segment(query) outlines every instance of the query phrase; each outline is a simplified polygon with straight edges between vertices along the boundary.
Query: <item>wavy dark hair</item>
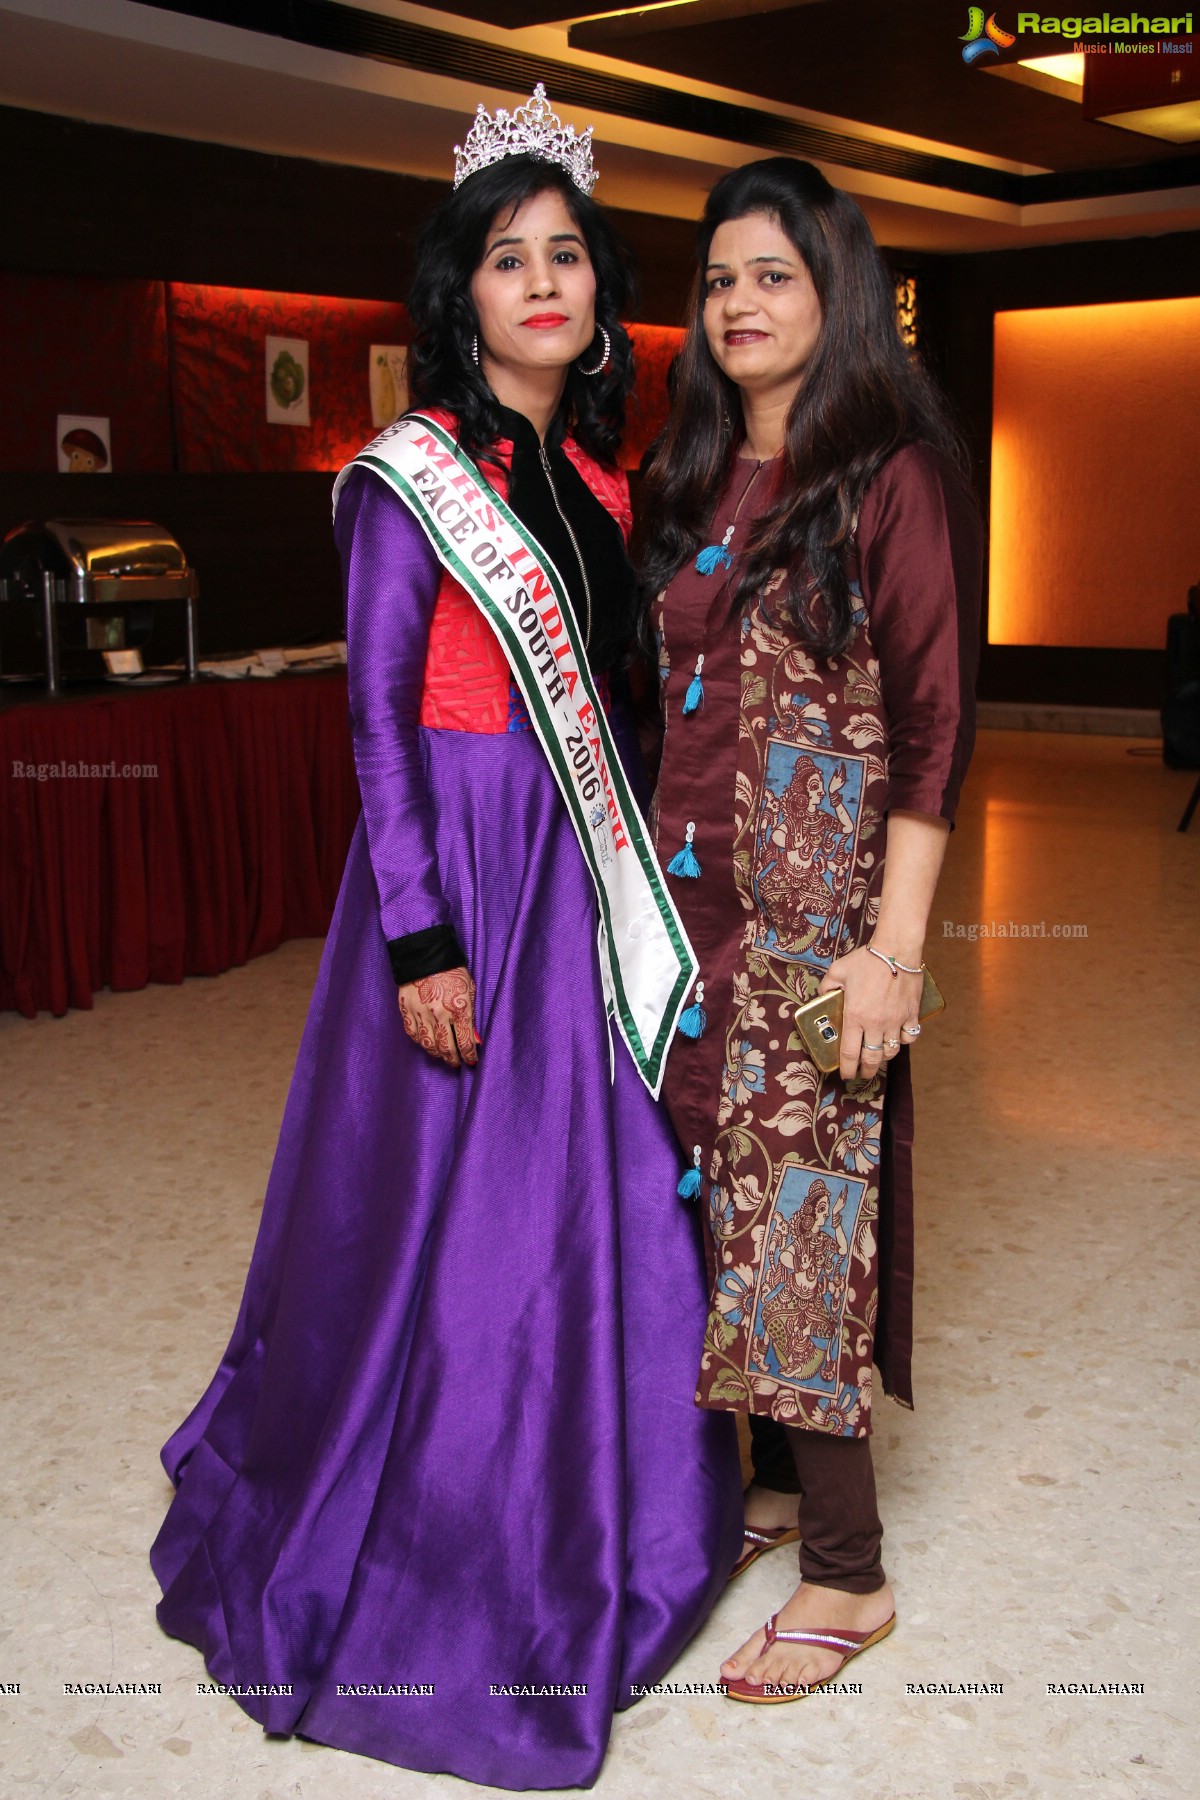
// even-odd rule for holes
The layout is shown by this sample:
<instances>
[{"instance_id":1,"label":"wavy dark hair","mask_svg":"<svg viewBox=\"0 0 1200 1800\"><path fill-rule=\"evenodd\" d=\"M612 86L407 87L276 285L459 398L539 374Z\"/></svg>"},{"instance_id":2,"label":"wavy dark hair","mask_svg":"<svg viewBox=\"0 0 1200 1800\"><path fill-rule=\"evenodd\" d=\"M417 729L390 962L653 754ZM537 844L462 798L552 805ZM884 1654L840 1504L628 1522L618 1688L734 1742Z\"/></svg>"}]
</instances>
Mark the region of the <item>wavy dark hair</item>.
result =
<instances>
[{"instance_id":1,"label":"wavy dark hair","mask_svg":"<svg viewBox=\"0 0 1200 1800\"><path fill-rule=\"evenodd\" d=\"M758 212L775 218L808 267L823 312L820 337L788 416L784 449L787 477L780 498L750 534L732 603L740 608L778 568L788 571L785 605L802 637L826 655L846 648L854 636L853 608L844 557L864 491L889 455L906 442L921 441L938 448L965 474L966 457L941 398L898 334L891 278L860 207L807 162L783 157L758 161L724 176L710 193L697 235L699 269L677 373L671 416L647 471L650 524L641 569L648 593L656 594L697 550L744 435L739 390L715 364L704 331L705 272L717 227Z\"/></svg>"},{"instance_id":2,"label":"wavy dark hair","mask_svg":"<svg viewBox=\"0 0 1200 1800\"><path fill-rule=\"evenodd\" d=\"M415 330L408 368L413 405L447 407L459 420L459 439L468 454L478 455L500 436L499 405L470 351L480 326L470 292L470 280L481 263L494 221L508 222L525 201L549 189L559 193L585 242L596 277L596 337L582 360L589 368L599 359L601 325L609 332L611 360L601 375L585 377L575 364L569 369L564 399L574 437L591 457L613 465L624 427L625 401L633 380L632 346L620 320L633 301L633 278L628 254L602 210L576 187L564 168L526 154L504 159L469 176L432 214L421 232L408 308Z\"/></svg>"}]
</instances>

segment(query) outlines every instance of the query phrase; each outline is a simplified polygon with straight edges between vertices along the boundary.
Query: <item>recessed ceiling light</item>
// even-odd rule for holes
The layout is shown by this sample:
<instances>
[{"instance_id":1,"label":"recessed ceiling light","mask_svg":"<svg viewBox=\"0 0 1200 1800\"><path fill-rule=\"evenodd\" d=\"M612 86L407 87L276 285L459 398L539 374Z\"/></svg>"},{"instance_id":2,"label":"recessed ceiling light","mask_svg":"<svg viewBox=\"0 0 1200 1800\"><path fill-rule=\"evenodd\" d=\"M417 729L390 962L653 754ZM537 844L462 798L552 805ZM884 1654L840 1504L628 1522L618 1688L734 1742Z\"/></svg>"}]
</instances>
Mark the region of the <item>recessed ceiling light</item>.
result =
<instances>
[{"instance_id":1,"label":"recessed ceiling light","mask_svg":"<svg viewBox=\"0 0 1200 1800\"><path fill-rule=\"evenodd\" d=\"M1082 101L1086 56L1080 52L1066 52L1006 62L996 62L983 65L985 73L1046 93L1075 104Z\"/></svg>"},{"instance_id":2,"label":"recessed ceiling light","mask_svg":"<svg viewBox=\"0 0 1200 1800\"><path fill-rule=\"evenodd\" d=\"M1098 121L1146 136L1180 144L1200 142L1200 100L1187 101L1100 116Z\"/></svg>"},{"instance_id":3,"label":"recessed ceiling light","mask_svg":"<svg viewBox=\"0 0 1200 1800\"><path fill-rule=\"evenodd\" d=\"M1084 80L1085 56L1081 51L1020 59L1018 66L1049 76L1082 89Z\"/></svg>"}]
</instances>

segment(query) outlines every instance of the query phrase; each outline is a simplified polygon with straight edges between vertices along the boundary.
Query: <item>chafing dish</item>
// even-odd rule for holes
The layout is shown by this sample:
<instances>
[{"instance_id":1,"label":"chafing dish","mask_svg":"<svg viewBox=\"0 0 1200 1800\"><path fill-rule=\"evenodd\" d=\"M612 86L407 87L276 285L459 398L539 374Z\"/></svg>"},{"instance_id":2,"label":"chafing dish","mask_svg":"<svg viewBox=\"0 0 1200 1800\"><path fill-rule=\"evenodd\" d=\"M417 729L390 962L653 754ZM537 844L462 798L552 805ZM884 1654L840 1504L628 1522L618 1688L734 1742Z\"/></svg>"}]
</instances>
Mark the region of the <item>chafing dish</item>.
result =
<instances>
[{"instance_id":1,"label":"chafing dish","mask_svg":"<svg viewBox=\"0 0 1200 1800\"><path fill-rule=\"evenodd\" d=\"M164 603L182 604L185 610L185 661L188 679L196 678L198 580L178 542L162 527L151 522L105 519L51 519L26 523L8 532L0 545L0 601L25 612L39 607L47 689L55 694L60 687L63 609L79 607L101 618L104 614L130 621L134 638L144 641L153 626L153 608ZM104 648L105 638L76 632L94 651Z\"/></svg>"}]
</instances>

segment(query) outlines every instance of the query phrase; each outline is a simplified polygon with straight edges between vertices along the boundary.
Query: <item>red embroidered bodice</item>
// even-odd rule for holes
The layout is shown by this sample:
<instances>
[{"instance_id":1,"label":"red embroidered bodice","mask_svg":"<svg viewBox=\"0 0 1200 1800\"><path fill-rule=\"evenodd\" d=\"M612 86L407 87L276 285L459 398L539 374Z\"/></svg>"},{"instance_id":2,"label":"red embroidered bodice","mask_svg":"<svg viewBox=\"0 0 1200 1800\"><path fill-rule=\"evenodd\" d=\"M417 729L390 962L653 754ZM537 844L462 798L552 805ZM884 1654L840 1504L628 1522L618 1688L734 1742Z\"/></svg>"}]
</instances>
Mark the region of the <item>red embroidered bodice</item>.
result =
<instances>
[{"instance_id":1,"label":"red embroidered bodice","mask_svg":"<svg viewBox=\"0 0 1200 1800\"><path fill-rule=\"evenodd\" d=\"M429 636L420 723L423 727L491 734L529 727L524 704L511 679L508 663L493 632L469 594L448 572L443 570ZM568 437L562 449L596 498L616 520L627 540L633 520L625 471L603 468ZM505 498L508 485L503 471L488 463L488 483ZM449 412L428 408L427 415L452 433L457 422ZM495 447L506 462L513 446L505 439Z\"/></svg>"}]
</instances>

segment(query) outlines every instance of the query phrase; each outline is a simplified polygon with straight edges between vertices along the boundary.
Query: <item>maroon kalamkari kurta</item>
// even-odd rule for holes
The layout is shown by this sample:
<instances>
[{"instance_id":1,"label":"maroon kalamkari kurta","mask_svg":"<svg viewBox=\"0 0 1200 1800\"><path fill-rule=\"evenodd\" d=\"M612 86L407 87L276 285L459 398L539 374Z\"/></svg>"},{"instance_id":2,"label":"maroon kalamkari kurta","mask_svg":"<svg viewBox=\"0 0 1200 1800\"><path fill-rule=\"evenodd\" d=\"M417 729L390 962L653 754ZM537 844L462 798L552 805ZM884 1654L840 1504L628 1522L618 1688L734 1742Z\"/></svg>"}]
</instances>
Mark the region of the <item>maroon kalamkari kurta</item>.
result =
<instances>
[{"instance_id":1,"label":"maroon kalamkari kurta","mask_svg":"<svg viewBox=\"0 0 1200 1800\"><path fill-rule=\"evenodd\" d=\"M926 445L909 445L892 455L864 495L851 554L858 634L844 655L814 655L784 611L780 576L739 613L729 599L752 523L769 505L781 465L736 460L706 541L718 546L738 513L728 550L734 565L705 574L689 562L656 604L666 729L653 826L665 866L690 835L700 874L667 877L700 963L702 1034L675 1036L663 1093L680 1140L700 1171L710 1230L711 1297L697 1401L850 1437L869 1434L873 1359L888 1393L911 1405L913 1236L911 1086L906 1048L866 1083L819 1073L794 1030L791 1013L815 993L831 961L872 938L882 886L888 810L896 808L952 818L973 742L982 545L977 509L949 462ZM701 704L682 711L700 659Z\"/></svg>"}]
</instances>

